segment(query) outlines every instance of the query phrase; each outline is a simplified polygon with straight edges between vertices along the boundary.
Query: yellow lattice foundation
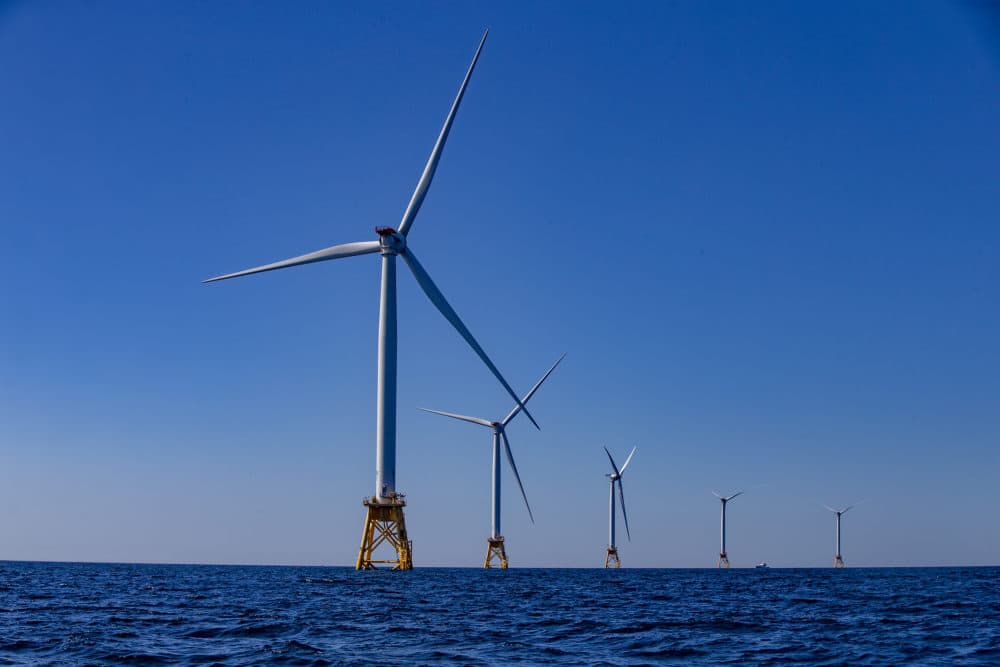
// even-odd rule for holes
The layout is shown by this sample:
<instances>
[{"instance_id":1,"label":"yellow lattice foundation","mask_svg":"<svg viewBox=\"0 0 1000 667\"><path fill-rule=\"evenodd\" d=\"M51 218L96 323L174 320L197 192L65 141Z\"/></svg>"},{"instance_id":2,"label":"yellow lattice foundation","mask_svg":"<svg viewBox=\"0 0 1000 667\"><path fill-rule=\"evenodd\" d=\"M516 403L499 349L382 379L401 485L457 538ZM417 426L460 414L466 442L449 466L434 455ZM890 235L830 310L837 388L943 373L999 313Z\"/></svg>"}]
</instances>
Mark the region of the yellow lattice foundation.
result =
<instances>
[{"instance_id":1,"label":"yellow lattice foundation","mask_svg":"<svg viewBox=\"0 0 1000 667\"><path fill-rule=\"evenodd\" d=\"M727 555L724 551L723 553L720 553L718 564L718 567L720 568L729 569L730 565Z\"/></svg>"},{"instance_id":2,"label":"yellow lattice foundation","mask_svg":"<svg viewBox=\"0 0 1000 667\"><path fill-rule=\"evenodd\" d=\"M362 539L356 566L358 570L376 569L379 565L391 565L393 570L412 570L412 542L408 540L403 510L405 503L403 494L394 494L387 500L380 501L373 497L362 500L367 509ZM392 549L395 555L394 559L375 559L375 553L383 544Z\"/></svg>"},{"instance_id":3,"label":"yellow lattice foundation","mask_svg":"<svg viewBox=\"0 0 1000 667\"><path fill-rule=\"evenodd\" d=\"M608 547L606 554L605 563L604 568L620 568L620 561L616 547Z\"/></svg>"},{"instance_id":4,"label":"yellow lattice foundation","mask_svg":"<svg viewBox=\"0 0 1000 667\"><path fill-rule=\"evenodd\" d=\"M492 568L494 559L498 561L497 567L504 569L508 569L508 563L505 549L503 536L499 536L495 538L488 538L488 548L484 565L484 568L488 569Z\"/></svg>"},{"instance_id":5,"label":"yellow lattice foundation","mask_svg":"<svg viewBox=\"0 0 1000 667\"><path fill-rule=\"evenodd\" d=\"M834 566L836 568L844 568L845 564L842 558L838 553L835 557Z\"/></svg>"}]
</instances>

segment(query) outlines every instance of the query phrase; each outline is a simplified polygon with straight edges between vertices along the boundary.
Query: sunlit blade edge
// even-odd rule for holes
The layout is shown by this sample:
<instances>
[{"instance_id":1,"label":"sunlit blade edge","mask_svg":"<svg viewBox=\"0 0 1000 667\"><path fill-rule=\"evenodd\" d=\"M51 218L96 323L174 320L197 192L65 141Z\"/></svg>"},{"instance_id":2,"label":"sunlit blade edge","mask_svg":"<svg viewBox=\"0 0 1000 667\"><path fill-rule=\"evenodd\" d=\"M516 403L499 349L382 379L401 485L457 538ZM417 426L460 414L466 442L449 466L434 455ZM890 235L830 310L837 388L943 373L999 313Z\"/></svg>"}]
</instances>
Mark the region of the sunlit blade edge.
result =
<instances>
[{"instance_id":1,"label":"sunlit blade edge","mask_svg":"<svg viewBox=\"0 0 1000 667\"><path fill-rule=\"evenodd\" d=\"M532 523L534 523L533 513L532 512L512 454L506 434L501 430L501 436L506 456L519 487Z\"/></svg>"},{"instance_id":2,"label":"sunlit blade edge","mask_svg":"<svg viewBox=\"0 0 1000 667\"><path fill-rule=\"evenodd\" d=\"M548 370L542 377L521 400L521 404L526 404L537 390L555 369L567 354L564 353ZM516 415L521 410L521 406L515 406L509 414L503 419L501 423L506 426Z\"/></svg>"},{"instance_id":3,"label":"sunlit blade edge","mask_svg":"<svg viewBox=\"0 0 1000 667\"><path fill-rule=\"evenodd\" d=\"M623 474L627 468L637 448L633 447L627 458L620 471Z\"/></svg>"},{"instance_id":4,"label":"sunlit blade edge","mask_svg":"<svg viewBox=\"0 0 1000 667\"><path fill-rule=\"evenodd\" d=\"M488 427L492 427L492 422L481 418L462 415L427 408L419 407L420 410L472 423Z\"/></svg>"},{"instance_id":5,"label":"sunlit blade edge","mask_svg":"<svg viewBox=\"0 0 1000 667\"><path fill-rule=\"evenodd\" d=\"M402 256L421 288L443 316L447 319L472 348L509 394L522 408L526 416L536 428L540 428L513 390L465 325L409 248Z\"/></svg>"},{"instance_id":6,"label":"sunlit blade edge","mask_svg":"<svg viewBox=\"0 0 1000 667\"><path fill-rule=\"evenodd\" d=\"M398 228L399 233L406 236L425 198L438 164L458 109L488 34L488 30L486 30L478 47L444 123L410 201L404 213Z\"/></svg>"},{"instance_id":7,"label":"sunlit blade edge","mask_svg":"<svg viewBox=\"0 0 1000 667\"><path fill-rule=\"evenodd\" d=\"M367 241L334 246L314 252L265 265L204 280L203 283L209 283L252 274L305 264L377 252L380 244L376 241Z\"/></svg>"}]
</instances>

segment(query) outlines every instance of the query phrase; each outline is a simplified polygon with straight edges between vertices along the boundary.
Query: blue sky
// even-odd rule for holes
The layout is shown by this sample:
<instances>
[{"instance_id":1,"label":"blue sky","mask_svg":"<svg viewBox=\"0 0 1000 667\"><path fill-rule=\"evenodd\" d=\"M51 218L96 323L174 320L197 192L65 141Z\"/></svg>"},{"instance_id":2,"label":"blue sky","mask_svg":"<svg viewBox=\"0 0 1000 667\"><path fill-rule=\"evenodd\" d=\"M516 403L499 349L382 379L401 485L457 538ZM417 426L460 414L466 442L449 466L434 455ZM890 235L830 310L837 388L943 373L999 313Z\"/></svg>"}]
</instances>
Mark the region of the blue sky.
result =
<instances>
[{"instance_id":1,"label":"blue sky","mask_svg":"<svg viewBox=\"0 0 1000 667\"><path fill-rule=\"evenodd\" d=\"M995 483L1000 473L1000 185L1000 52L987 15L959 3L742 3L518 4L102 3L0 4L0 557L13 559L350 564L357 554L364 496L373 488L378 259L367 256L204 286L200 279L339 243L373 239L373 226L397 224L484 26L492 31L411 239L423 263L505 375L522 392L565 350L567 358L531 403L541 431L519 418L508 432L538 522L532 527L512 485L504 487L504 527L512 566L601 565L607 519L604 444L620 457L639 446L625 482L633 539L620 549L625 566L712 566L717 552L718 504L708 490L753 489L729 508L732 565L830 565L834 519L817 505L869 501L844 518L844 555L849 565L997 564L1000 551ZM399 283L399 488L406 492L416 565L478 565L489 529L489 432L419 412L418 406L498 418L511 408L504 391L401 269Z\"/></svg>"}]
</instances>

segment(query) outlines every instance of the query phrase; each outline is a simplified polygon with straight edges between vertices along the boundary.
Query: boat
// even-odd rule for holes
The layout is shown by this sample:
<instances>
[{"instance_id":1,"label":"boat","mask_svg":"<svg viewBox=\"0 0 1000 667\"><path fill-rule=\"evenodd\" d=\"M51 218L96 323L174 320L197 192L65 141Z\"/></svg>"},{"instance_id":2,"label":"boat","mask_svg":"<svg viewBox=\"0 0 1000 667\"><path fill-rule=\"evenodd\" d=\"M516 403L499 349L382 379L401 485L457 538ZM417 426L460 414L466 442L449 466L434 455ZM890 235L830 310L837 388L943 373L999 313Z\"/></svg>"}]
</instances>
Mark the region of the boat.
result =
<instances>
[{"instance_id":1,"label":"boat","mask_svg":"<svg viewBox=\"0 0 1000 667\"><path fill-rule=\"evenodd\" d=\"M755 566L755 569L769 569L769 566L765 563L767 562L761 562Z\"/></svg>"}]
</instances>

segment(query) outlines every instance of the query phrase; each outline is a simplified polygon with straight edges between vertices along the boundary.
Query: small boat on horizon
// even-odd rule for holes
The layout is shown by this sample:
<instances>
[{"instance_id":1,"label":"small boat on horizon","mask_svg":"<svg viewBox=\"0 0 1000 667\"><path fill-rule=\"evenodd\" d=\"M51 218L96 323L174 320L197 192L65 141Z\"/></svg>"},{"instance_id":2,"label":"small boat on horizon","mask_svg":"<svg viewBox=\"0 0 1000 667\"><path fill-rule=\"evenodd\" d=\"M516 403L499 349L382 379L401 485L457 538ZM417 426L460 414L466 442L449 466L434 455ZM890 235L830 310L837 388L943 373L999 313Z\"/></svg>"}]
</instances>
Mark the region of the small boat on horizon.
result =
<instances>
[{"instance_id":1,"label":"small boat on horizon","mask_svg":"<svg viewBox=\"0 0 1000 667\"><path fill-rule=\"evenodd\" d=\"M766 562L761 562L755 566L755 569L769 569L769 567Z\"/></svg>"}]
</instances>

